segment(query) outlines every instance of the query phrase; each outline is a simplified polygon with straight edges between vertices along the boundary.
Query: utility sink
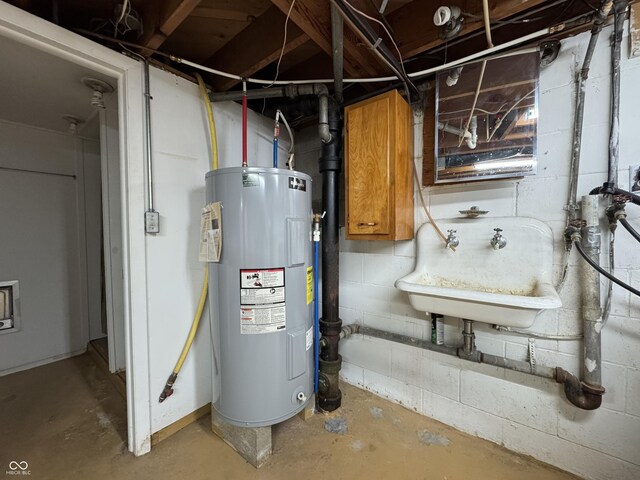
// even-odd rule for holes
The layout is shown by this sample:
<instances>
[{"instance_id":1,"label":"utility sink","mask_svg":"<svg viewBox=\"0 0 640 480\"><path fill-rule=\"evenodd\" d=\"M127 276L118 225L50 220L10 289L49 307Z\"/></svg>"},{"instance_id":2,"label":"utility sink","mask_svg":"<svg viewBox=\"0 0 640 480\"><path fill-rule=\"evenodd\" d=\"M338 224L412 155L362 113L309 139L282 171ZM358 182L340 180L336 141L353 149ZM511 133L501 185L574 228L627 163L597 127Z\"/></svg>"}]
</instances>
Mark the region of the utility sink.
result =
<instances>
[{"instance_id":1,"label":"utility sink","mask_svg":"<svg viewBox=\"0 0 640 480\"><path fill-rule=\"evenodd\" d=\"M427 223L420 227L417 237L417 258L415 271L396 281L395 287L408 293L411 305L418 311L440 314L505 326L527 328L532 325L538 313L546 309L561 308L561 301L552 283L553 257L553 237L551 229L541 221L525 217L489 217L485 218L461 218L436 220L442 231L455 230L460 245L453 251L446 247L431 224ZM495 233L493 228L501 228L507 243L504 248L496 249L490 244Z\"/></svg>"}]
</instances>

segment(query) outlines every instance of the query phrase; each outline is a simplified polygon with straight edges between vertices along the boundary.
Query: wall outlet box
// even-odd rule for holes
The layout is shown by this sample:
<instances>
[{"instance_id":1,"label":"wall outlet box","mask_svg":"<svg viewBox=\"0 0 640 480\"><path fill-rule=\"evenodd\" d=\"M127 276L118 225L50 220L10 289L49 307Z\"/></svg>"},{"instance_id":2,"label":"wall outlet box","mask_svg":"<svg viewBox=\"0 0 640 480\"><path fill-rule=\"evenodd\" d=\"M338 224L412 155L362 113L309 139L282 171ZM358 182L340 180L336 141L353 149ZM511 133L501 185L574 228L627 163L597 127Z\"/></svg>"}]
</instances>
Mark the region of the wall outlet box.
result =
<instances>
[{"instance_id":1,"label":"wall outlet box","mask_svg":"<svg viewBox=\"0 0 640 480\"><path fill-rule=\"evenodd\" d=\"M11 281L0 282L0 334L13 333L17 332L21 330L19 283L16 279Z\"/></svg>"},{"instance_id":2,"label":"wall outlet box","mask_svg":"<svg viewBox=\"0 0 640 480\"><path fill-rule=\"evenodd\" d=\"M145 233L159 233L159 212L153 211L145 211Z\"/></svg>"},{"instance_id":3,"label":"wall outlet box","mask_svg":"<svg viewBox=\"0 0 640 480\"><path fill-rule=\"evenodd\" d=\"M630 181L629 192L640 192L640 165L631 165L629 175Z\"/></svg>"},{"instance_id":4,"label":"wall outlet box","mask_svg":"<svg viewBox=\"0 0 640 480\"><path fill-rule=\"evenodd\" d=\"M14 327L13 320L14 319L8 319L4 320L0 320L0 330L5 330L10 329Z\"/></svg>"}]
</instances>

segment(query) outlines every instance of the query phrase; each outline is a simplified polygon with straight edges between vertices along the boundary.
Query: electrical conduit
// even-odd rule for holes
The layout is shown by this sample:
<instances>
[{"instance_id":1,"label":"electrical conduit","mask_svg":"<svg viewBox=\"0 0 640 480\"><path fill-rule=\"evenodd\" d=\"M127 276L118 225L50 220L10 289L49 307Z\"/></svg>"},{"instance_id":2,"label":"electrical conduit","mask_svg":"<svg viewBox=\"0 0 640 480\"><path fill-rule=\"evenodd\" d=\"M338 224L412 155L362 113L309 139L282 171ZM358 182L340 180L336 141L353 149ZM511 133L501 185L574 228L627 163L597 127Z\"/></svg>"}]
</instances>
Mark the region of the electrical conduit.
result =
<instances>
[{"instance_id":1,"label":"electrical conduit","mask_svg":"<svg viewBox=\"0 0 640 480\"><path fill-rule=\"evenodd\" d=\"M591 60L593 55L599 34L608 15L613 5L612 1L604 0L601 5L591 30L591 35L580 73L577 78L577 87L576 102L573 135L573 144L570 168L570 182L569 195L567 207L569 221L575 220L577 216L577 188L581 150L582 129L584 114L584 106L586 90L586 82L588 77Z\"/></svg>"},{"instance_id":2,"label":"electrical conduit","mask_svg":"<svg viewBox=\"0 0 640 480\"><path fill-rule=\"evenodd\" d=\"M197 309L186 340L178 360L163 389L159 397L159 402L162 403L165 399L174 393L173 386L186 359L195 338L206 303L209 279L209 271L208 264L205 268L205 274L199 300ZM196 77L198 81L199 87L206 110L210 136L211 148L211 166L214 171L218 168L218 153L215 123L212 109L203 79L200 75L196 73Z\"/></svg>"},{"instance_id":3,"label":"electrical conduit","mask_svg":"<svg viewBox=\"0 0 640 480\"><path fill-rule=\"evenodd\" d=\"M628 6L628 1L624 0L616 0L613 7L614 13L614 29L611 54L611 119L609 143L608 183L617 186L618 169L619 159L619 125L620 103L620 75L621 45L623 33L623 29L626 15L624 13Z\"/></svg>"}]
</instances>

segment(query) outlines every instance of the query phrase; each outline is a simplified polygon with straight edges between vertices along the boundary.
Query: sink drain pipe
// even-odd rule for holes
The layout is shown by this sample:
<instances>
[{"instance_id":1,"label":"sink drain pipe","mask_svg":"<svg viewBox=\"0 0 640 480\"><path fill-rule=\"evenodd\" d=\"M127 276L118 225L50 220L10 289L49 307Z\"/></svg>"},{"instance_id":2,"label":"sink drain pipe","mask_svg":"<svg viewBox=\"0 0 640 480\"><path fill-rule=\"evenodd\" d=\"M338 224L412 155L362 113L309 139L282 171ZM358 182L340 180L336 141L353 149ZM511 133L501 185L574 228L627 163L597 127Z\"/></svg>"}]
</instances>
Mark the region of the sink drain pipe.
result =
<instances>
[{"instance_id":1,"label":"sink drain pipe","mask_svg":"<svg viewBox=\"0 0 640 480\"><path fill-rule=\"evenodd\" d=\"M475 345L475 335L473 331L473 321L464 319L463 346L459 347L433 344L430 340L425 340L355 324L346 326L341 329L340 338L344 338L356 333L426 350L432 351L475 363L480 363L549 379L563 385L566 397L572 404L582 409L589 410L597 409L601 403L604 390L599 384L600 372L600 364L598 360L598 368L591 371L584 381L580 381L576 376L559 367L550 367L481 352ZM594 322L593 331L594 335L590 344L599 344L599 332ZM595 351L599 352L599 348Z\"/></svg>"},{"instance_id":2,"label":"sink drain pipe","mask_svg":"<svg viewBox=\"0 0 640 480\"><path fill-rule=\"evenodd\" d=\"M602 311L600 304L600 282L599 273L584 261L582 267L582 311L584 327L584 366L583 383L586 388L583 396L579 391L575 399L582 403L586 402L594 408L599 408L604 390L602 386L601 369L601 347ZM587 195L582 197L582 217L586 223L582 229L582 247L586 254L595 262L599 263L601 241L600 237L599 214L599 198ZM575 404L574 400L568 394L568 398Z\"/></svg>"},{"instance_id":3,"label":"sink drain pipe","mask_svg":"<svg viewBox=\"0 0 640 480\"><path fill-rule=\"evenodd\" d=\"M582 263L581 288L584 343L583 348L583 370L582 381L567 378L563 381L567 398L575 405L586 410L593 410L600 407L605 390L602 385L601 364L601 332L603 327L602 310L600 304L600 280L598 271L586 261ZM578 248L580 252L594 264L599 265L601 244L599 220L599 204L598 197L587 195L582 197L582 224L580 230L575 222L568 230L570 234L570 239Z\"/></svg>"},{"instance_id":4,"label":"sink drain pipe","mask_svg":"<svg viewBox=\"0 0 640 480\"><path fill-rule=\"evenodd\" d=\"M502 357L482 352L476 348L474 343L473 322L465 319L464 343L462 347L435 344L430 341L395 333L355 324L343 327L343 336L347 337L352 334L356 333L398 343L455 357L475 363L481 363L550 379L557 380L558 371L563 369L537 365L533 367L529 362Z\"/></svg>"}]
</instances>

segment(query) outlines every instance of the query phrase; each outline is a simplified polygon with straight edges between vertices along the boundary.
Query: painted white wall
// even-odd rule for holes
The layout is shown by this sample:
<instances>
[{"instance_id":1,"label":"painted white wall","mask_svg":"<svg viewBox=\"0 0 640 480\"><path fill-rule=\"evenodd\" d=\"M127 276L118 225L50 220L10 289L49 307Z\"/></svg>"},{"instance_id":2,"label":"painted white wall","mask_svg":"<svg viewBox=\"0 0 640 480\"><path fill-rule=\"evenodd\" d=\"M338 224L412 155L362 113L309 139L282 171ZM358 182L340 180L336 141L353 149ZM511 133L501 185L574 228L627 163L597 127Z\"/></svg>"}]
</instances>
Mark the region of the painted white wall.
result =
<instances>
[{"instance_id":1,"label":"painted white wall","mask_svg":"<svg viewBox=\"0 0 640 480\"><path fill-rule=\"evenodd\" d=\"M123 215L122 227L123 231L122 240L124 296L124 315L126 348L127 386L128 448L138 456L150 451L151 430L149 409L150 401L149 383L148 328L146 293L146 274L145 237L144 230L134 227L139 225L141 215L139 211L144 205L144 166L142 70L140 63L32 15L4 2L0 2L0 35L12 39L113 78L117 85L119 132L120 173L122 188L121 206Z\"/></svg>"},{"instance_id":2,"label":"painted white wall","mask_svg":"<svg viewBox=\"0 0 640 480\"><path fill-rule=\"evenodd\" d=\"M197 307L206 265L198 261L198 251L200 212L205 203L205 175L210 169L210 145L206 115L197 85L173 74L152 68L150 86L153 100L151 105L155 208L160 214L160 234L147 236L147 296L149 316L149 342L152 432L157 431L212 401L212 383L210 333L208 307L203 316L195 342L174 387L175 393L160 405L157 399L181 351ZM241 107L232 101L213 105L217 133L220 168L241 165ZM250 166L271 166L273 122L250 111L248 121L248 161ZM283 142L280 149L280 158L285 158L287 144ZM140 208L140 219L144 210Z\"/></svg>"},{"instance_id":3,"label":"painted white wall","mask_svg":"<svg viewBox=\"0 0 640 480\"><path fill-rule=\"evenodd\" d=\"M100 214L103 219L102 239L104 248L105 312L108 336L109 370L115 372L126 369L125 312L124 264L123 233L123 219L121 177L122 172L120 151L119 124L116 95L108 95L105 99L105 108L99 111L99 126L102 188L101 193L101 208Z\"/></svg>"},{"instance_id":4,"label":"painted white wall","mask_svg":"<svg viewBox=\"0 0 640 480\"><path fill-rule=\"evenodd\" d=\"M84 351L89 338L89 325L92 316L100 313L100 271L95 269L97 259L99 268L100 222L85 222L85 213L99 209L99 198L84 193L100 190L98 143L94 141L24 125L0 121L0 167L19 169L15 170L0 169L0 224L3 228L0 252L0 279L20 281L21 331L0 335L0 376L46 363ZM97 310L89 307L89 302L97 300ZM87 269L88 251L91 269Z\"/></svg>"},{"instance_id":5,"label":"painted white wall","mask_svg":"<svg viewBox=\"0 0 640 480\"><path fill-rule=\"evenodd\" d=\"M99 141L86 142L82 143L84 163L83 168L85 183L84 195L85 199L85 210L86 236L85 240L87 263L87 285L89 336L90 340L100 338L106 335L102 327L102 270L101 257L102 231L101 168L101 150ZM88 122L93 130L99 132L99 115L96 115Z\"/></svg>"},{"instance_id":6,"label":"painted white wall","mask_svg":"<svg viewBox=\"0 0 640 480\"><path fill-rule=\"evenodd\" d=\"M591 479L640 479L640 299L614 286L612 314L603 332L603 383L607 390L601 409L592 412L582 411L566 402L560 386L546 380L482 365L475 365L437 354L358 335L341 343L344 379L445 423ZM582 61L588 40L588 33L563 41L560 57L540 74L539 174L525 179L432 187L424 190L434 218L457 217L459 209L476 205L491 212L487 216L532 216L548 223L555 233L556 268L559 272L567 194L576 65ZM424 313L413 310L405 294L394 288L394 280L414 270L415 242L367 242L345 241L343 236L340 247L340 314L344 324L359 322L369 326L427 339L431 330ZM609 102L609 40L610 28L603 30L593 60L588 84L578 196L583 195L606 179ZM640 59L627 59L628 38L624 38L622 60L622 92L619 178L621 187L628 187L629 165L640 159L640 141L637 133L640 104ZM561 294L564 308L542 315L530 330L555 334L567 334L580 332L579 260L573 251L567 283ZM536 340L538 363L580 372L582 343ZM616 241L616 276L638 288L640 284L640 247L620 226ZM500 334L477 324L477 345L480 350L523 360L527 358L526 338ZM446 337L449 343L459 341L460 319L447 318ZM629 205L630 223L640 225L640 208ZM426 221L416 199L416 226Z\"/></svg>"}]
</instances>

